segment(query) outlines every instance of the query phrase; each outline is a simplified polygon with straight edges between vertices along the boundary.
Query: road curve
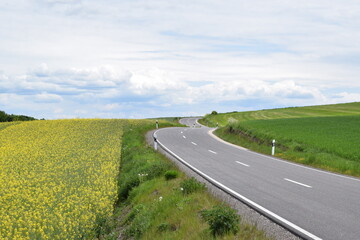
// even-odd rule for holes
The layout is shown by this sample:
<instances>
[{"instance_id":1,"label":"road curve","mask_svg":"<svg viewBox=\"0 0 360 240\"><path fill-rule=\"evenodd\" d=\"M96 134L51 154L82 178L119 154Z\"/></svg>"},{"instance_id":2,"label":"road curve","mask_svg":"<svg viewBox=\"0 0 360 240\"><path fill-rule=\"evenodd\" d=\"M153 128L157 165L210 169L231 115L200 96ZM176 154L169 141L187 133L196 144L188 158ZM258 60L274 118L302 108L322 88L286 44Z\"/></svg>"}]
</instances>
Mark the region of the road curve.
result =
<instances>
[{"instance_id":1,"label":"road curve","mask_svg":"<svg viewBox=\"0 0 360 240\"><path fill-rule=\"evenodd\" d=\"M209 133L212 129L198 125L196 117L189 119L182 119L181 123L191 126L190 128L167 128L158 130L155 134L159 144L188 164L219 184L235 196L297 234L305 239L356 240L360 239L360 179L331 173L307 167L257 153L219 141Z\"/></svg>"}]
</instances>

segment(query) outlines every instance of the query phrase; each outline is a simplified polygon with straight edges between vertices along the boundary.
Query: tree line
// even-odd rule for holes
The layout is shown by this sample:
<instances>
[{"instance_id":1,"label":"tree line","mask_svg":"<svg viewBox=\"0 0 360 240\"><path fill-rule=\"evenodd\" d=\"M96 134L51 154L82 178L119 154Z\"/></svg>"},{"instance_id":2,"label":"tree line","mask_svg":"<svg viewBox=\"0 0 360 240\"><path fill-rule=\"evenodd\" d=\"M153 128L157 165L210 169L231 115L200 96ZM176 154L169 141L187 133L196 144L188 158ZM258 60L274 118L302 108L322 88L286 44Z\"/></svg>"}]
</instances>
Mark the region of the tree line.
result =
<instances>
[{"instance_id":1,"label":"tree line","mask_svg":"<svg viewBox=\"0 0 360 240\"><path fill-rule=\"evenodd\" d=\"M21 121L27 121L36 120L35 118L23 115L8 114L3 111L0 111L0 122L4 122Z\"/></svg>"}]
</instances>

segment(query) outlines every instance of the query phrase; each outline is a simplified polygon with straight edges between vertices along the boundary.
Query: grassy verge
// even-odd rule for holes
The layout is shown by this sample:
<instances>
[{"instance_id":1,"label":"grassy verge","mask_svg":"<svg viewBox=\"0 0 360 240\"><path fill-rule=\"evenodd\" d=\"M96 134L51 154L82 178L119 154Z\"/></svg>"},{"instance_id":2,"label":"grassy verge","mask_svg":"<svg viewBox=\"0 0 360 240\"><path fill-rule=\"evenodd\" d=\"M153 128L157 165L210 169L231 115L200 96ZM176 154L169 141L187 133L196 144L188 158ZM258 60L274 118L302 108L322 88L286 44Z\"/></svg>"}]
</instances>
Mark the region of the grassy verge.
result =
<instances>
[{"instance_id":1,"label":"grassy verge","mask_svg":"<svg viewBox=\"0 0 360 240\"><path fill-rule=\"evenodd\" d=\"M232 211L208 193L203 185L193 179L189 179L172 164L169 160L146 145L144 134L152 128L154 124L145 124L137 127L131 127L123 134L122 160L119 181L119 200L116 205L116 210L113 218L106 221L99 225L99 239L117 239L120 235L122 239L242 239L267 239L262 231L257 231L256 227L240 223L235 219ZM219 222L215 216L220 216L225 217ZM219 234L225 231L226 235ZM233 226L227 230L228 225Z\"/></svg>"}]
</instances>

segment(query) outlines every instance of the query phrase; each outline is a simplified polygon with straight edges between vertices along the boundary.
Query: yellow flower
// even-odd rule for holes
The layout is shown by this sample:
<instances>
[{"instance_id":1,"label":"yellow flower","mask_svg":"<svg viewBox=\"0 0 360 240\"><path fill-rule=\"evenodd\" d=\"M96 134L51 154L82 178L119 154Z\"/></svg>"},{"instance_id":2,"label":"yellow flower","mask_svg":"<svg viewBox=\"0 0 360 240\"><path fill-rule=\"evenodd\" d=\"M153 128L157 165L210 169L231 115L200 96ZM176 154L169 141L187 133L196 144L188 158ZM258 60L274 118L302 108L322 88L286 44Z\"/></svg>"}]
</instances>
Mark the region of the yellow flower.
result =
<instances>
[{"instance_id":1,"label":"yellow flower","mask_svg":"<svg viewBox=\"0 0 360 240\"><path fill-rule=\"evenodd\" d=\"M9 125L5 126L0 123L0 220L0 239L67 239L90 238L94 235L93 230L97 219L108 218L113 212L113 206L117 196L117 177L119 169L121 153L121 140L123 127L132 124L140 124L140 121L120 120L110 119L106 120L94 119L70 120L35 121Z\"/></svg>"}]
</instances>

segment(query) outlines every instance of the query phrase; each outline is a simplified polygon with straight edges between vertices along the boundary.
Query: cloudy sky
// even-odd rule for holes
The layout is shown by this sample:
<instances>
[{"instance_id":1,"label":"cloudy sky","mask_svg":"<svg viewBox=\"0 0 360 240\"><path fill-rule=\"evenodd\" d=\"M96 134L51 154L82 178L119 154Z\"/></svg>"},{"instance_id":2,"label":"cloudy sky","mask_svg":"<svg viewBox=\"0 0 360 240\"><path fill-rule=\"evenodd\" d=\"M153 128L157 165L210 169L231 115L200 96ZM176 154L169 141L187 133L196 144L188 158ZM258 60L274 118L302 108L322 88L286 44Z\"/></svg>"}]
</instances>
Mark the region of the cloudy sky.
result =
<instances>
[{"instance_id":1,"label":"cloudy sky","mask_svg":"<svg viewBox=\"0 0 360 240\"><path fill-rule=\"evenodd\" d=\"M53 119L78 117L83 118L97 117L104 118L144 118L162 116L179 116L202 115L215 110L219 112L253 110L280 107L314 105L360 101L360 4L358 0L304 0L300 1L270 0L115 0L0 0L0 109L9 113L30 115L39 118Z\"/></svg>"}]
</instances>

